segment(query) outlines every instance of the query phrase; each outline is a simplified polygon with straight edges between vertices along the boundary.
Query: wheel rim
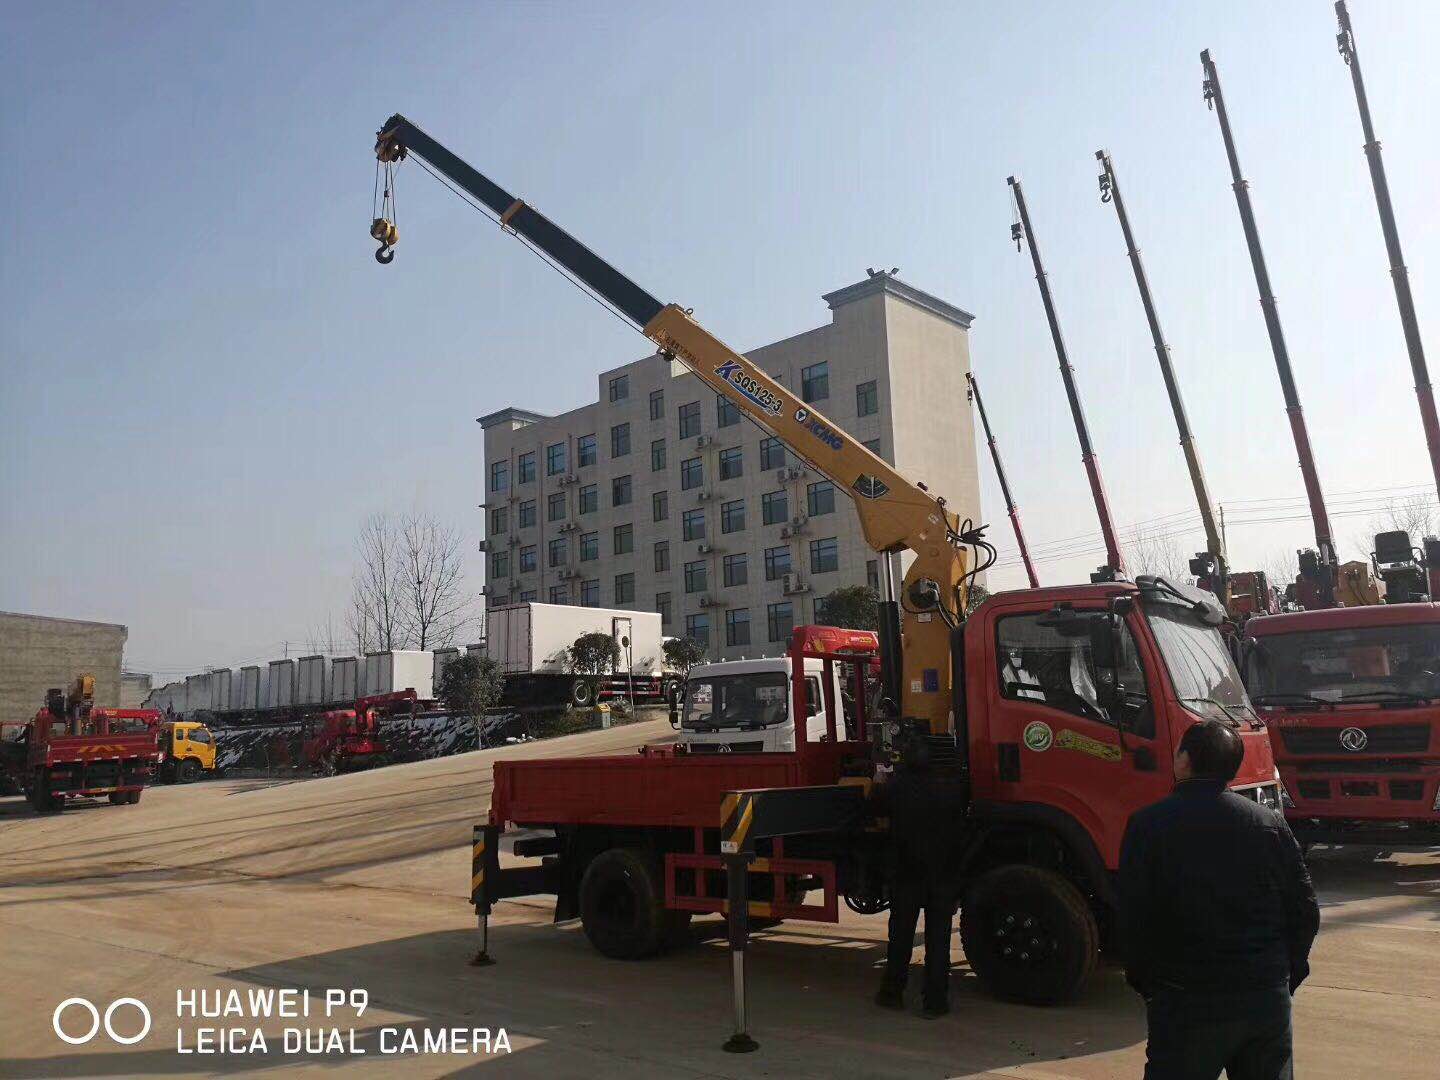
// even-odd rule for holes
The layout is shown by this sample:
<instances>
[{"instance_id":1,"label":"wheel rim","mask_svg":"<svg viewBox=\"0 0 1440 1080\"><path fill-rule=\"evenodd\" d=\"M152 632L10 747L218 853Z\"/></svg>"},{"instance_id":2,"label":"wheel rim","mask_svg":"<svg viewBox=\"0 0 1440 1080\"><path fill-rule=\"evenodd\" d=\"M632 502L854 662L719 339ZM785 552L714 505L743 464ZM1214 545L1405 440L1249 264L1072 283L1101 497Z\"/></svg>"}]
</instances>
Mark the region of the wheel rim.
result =
<instances>
[{"instance_id":1,"label":"wheel rim","mask_svg":"<svg viewBox=\"0 0 1440 1080\"><path fill-rule=\"evenodd\" d=\"M1029 968L1051 961L1058 952L1058 942L1052 929L1036 913L1020 909L1008 909L997 914L991 932L996 956L1002 963L1019 968Z\"/></svg>"}]
</instances>

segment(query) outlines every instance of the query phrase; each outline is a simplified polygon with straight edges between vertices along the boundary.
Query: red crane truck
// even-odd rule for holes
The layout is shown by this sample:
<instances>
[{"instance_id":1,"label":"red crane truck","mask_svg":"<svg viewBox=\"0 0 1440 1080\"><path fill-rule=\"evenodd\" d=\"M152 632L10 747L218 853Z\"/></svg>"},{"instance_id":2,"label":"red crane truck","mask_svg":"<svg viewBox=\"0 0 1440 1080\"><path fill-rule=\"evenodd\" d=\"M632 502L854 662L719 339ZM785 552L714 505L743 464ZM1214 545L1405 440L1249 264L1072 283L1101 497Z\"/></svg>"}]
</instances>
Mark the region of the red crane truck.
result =
<instances>
[{"instance_id":1,"label":"red crane truck","mask_svg":"<svg viewBox=\"0 0 1440 1080\"><path fill-rule=\"evenodd\" d=\"M380 719L402 712L413 714L419 700L414 688L380 695L358 698L352 708L326 711L319 718L319 729L302 744L302 761L318 773L326 775L358 770L387 763L389 759L389 747L380 729Z\"/></svg>"},{"instance_id":2,"label":"red crane truck","mask_svg":"<svg viewBox=\"0 0 1440 1080\"><path fill-rule=\"evenodd\" d=\"M1213 595L1151 577L998 594L965 618L969 582L994 559L981 531L959 521L942 499L902 474L694 322L683 308L663 304L542 216L397 114L378 133L376 152L390 192L393 169L412 155L445 178L697 375L852 495L867 543L883 554L914 553L899 590L884 558L878 654L881 687L872 716L862 686L855 733L830 727L824 740L812 743L797 724L795 752L687 755L670 748L630 756L497 762L490 817L475 830L471 880L485 962L490 907L505 897L554 894L557 920L579 917L591 942L605 955L633 959L664 949L695 911L727 914L735 977L736 1031L728 1049L754 1049L745 1029L744 966L749 917L835 920L840 899L862 914L884 910L887 831L870 796L902 741L925 740L937 768L953 775L964 789L962 935L971 965L1001 996L1038 1003L1063 1001L1077 993L1115 933L1113 872L1129 814L1165 795L1173 784L1172 754L1183 731L1206 716L1234 725L1246 748L1235 788L1279 811L1280 791L1269 743L1218 630L1226 615ZM864 671L844 631L802 627L791 642L791 672L805 672L807 657ZM524 864L499 866L500 836L510 824L548 832L513 843ZM808 715L804 679L794 681L794 716ZM383 234L380 261L393 259L385 218L371 232ZM826 700L825 715L836 718L838 702ZM820 685L834 697L829 670Z\"/></svg>"}]
</instances>

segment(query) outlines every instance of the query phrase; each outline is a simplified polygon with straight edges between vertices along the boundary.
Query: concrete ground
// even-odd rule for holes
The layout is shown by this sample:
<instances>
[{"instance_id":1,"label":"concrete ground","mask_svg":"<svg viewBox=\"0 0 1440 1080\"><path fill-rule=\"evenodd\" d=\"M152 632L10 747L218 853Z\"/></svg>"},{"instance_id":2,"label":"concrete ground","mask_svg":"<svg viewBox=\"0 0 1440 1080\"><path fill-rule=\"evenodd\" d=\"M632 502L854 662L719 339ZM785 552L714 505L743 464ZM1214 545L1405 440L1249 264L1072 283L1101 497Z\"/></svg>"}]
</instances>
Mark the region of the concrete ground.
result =
<instances>
[{"instance_id":1,"label":"concrete ground","mask_svg":"<svg viewBox=\"0 0 1440 1080\"><path fill-rule=\"evenodd\" d=\"M787 925L758 935L752 954L752 1029L762 1049L745 1057L720 1052L730 1019L727 958L715 919L697 922L693 946L661 959L633 964L606 961L590 949L577 925L553 926L546 900L504 903L492 927L493 968L468 966L477 941L467 896L469 828L488 808L492 759L625 752L669 732L662 721L327 779L290 782L234 780L148 790L139 806L83 805L40 818L21 799L0 802L0 1077L187 1075L273 1071L438 1077L475 1069L486 1075L553 1077L1138 1077L1143 1065L1144 1011L1116 971L1101 972L1077 1005L1045 1010L999 1004L981 993L955 944L953 1015L937 1021L877 1010L870 1003L883 950L884 919L846 916L839 926ZM1325 908L1312 978L1296 999L1297 1071L1309 1080L1379 1075L1395 1080L1436 1076L1440 1041L1440 854L1387 856L1357 849L1318 853L1312 864ZM312 989L309 1020L176 1020L176 990ZM146 1002L155 1022L147 1038L125 1047L101 1035L83 1046L66 1045L52 1032L52 1010L71 995L105 1006L124 995ZM381 1055L406 1033L460 1026L507 1030L510 1054ZM269 1052L204 1056L191 1053L204 1026L260 1028ZM285 1027L355 1030L355 1053L282 1053ZM370 1008L323 1018L325 989L368 990ZM123 1005L113 1019L122 1037L138 1030L138 1012ZM89 1015L72 1006L63 1027L83 1035Z\"/></svg>"}]
</instances>

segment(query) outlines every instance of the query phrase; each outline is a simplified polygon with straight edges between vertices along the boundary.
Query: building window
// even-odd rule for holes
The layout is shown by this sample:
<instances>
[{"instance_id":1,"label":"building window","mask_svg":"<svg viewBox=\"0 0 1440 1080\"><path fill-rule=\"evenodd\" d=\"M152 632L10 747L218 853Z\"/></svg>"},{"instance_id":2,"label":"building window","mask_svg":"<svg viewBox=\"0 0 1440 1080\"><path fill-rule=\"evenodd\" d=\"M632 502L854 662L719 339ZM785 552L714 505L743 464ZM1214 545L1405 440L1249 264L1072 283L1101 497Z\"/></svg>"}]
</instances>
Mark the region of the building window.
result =
<instances>
[{"instance_id":1,"label":"building window","mask_svg":"<svg viewBox=\"0 0 1440 1080\"><path fill-rule=\"evenodd\" d=\"M563 566L567 562L566 540L563 536L549 540L548 544L547 561L549 568L555 568Z\"/></svg>"},{"instance_id":2,"label":"building window","mask_svg":"<svg viewBox=\"0 0 1440 1080\"><path fill-rule=\"evenodd\" d=\"M704 510L699 508L684 511L682 518L682 536L685 541L701 540L705 538L706 531Z\"/></svg>"},{"instance_id":3,"label":"building window","mask_svg":"<svg viewBox=\"0 0 1440 1080\"><path fill-rule=\"evenodd\" d=\"M881 441L879 437L872 439L863 441L862 445L868 450L878 456L883 457L881 450Z\"/></svg>"},{"instance_id":4,"label":"building window","mask_svg":"<svg viewBox=\"0 0 1440 1080\"><path fill-rule=\"evenodd\" d=\"M650 393L649 398L649 419L654 421L663 419L664 413L664 394L662 390L655 390Z\"/></svg>"},{"instance_id":5,"label":"building window","mask_svg":"<svg viewBox=\"0 0 1440 1080\"><path fill-rule=\"evenodd\" d=\"M662 617L662 624L669 624L672 619L672 611L671 594L668 592L661 592L656 594L655 609Z\"/></svg>"},{"instance_id":6,"label":"building window","mask_svg":"<svg viewBox=\"0 0 1440 1080\"><path fill-rule=\"evenodd\" d=\"M577 467L593 466L597 460L597 438L594 433L578 437L577 444Z\"/></svg>"},{"instance_id":7,"label":"building window","mask_svg":"<svg viewBox=\"0 0 1440 1080\"><path fill-rule=\"evenodd\" d=\"M660 491L652 494L652 520L657 522L668 520L668 492Z\"/></svg>"},{"instance_id":8,"label":"building window","mask_svg":"<svg viewBox=\"0 0 1440 1080\"><path fill-rule=\"evenodd\" d=\"M802 369L802 397L807 402L813 402L829 398L828 370L828 362L822 361Z\"/></svg>"},{"instance_id":9,"label":"building window","mask_svg":"<svg viewBox=\"0 0 1440 1080\"><path fill-rule=\"evenodd\" d=\"M680 406L679 412L679 436L683 438L694 437L701 434L701 407L699 401Z\"/></svg>"},{"instance_id":10,"label":"building window","mask_svg":"<svg viewBox=\"0 0 1440 1080\"><path fill-rule=\"evenodd\" d=\"M616 574L614 585L614 601L617 605L634 603L635 589L635 577L633 573Z\"/></svg>"},{"instance_id":11,"label":"building window","mask_svg":"<svg viewBox=\"0 0 1440 1080\"><path fill-rule=\"evenodd\" d=\"M703 463L700 457L683 460L681 464L681 482L682 490L688 490L703 486Z\"/></svg>"},{"instance_id":12,"label":"building window","mask_svg":"<svg viewBox=\"0 0 1440 1080\"><path fill-rule=\"evenodd\" d=\"M874 379L856 386L856 408L858 417L870 416L878 412L878 394L877 383Z\"/></svg>"},{"instance_id":13,"label":"building window","mask_svg":"<svg viewBox=\"0 0 1440 1080\"><path fill-rule=\"evenodd\" d=\"M549 602L553 604L567 604L569 599L568 592L568 585L552 585L549 589Z\"/></svg>"},{"instance_id":14,"label":"building window","mask_svg":"<svg viewBox=\"0 0 1440 1080\"><path fill-rule=\"evenodd\" d=\"M745 505L744 500L736 500L722 504L722 533L731 533L745 530Z\"/></svg>"},{"instance_id":15,"label":"building window","mask_svg":"<svg viewBox=\"0 0 1440 1080\"><path fill-rule=\"evenodd\" d=\"M666 442L662 439L652 441L650 455L652 471L661 471L666 469Z\"/></svg>"},{"instance_id":16,"label":"building window","mask_svg":"<svg viewBox=\"0 0 1440 1080\"><path fill-rule=\"evenodd\" d=\"M534 499L521 501L518 508L518 526L523 529L535 526L537 518L537 503Z\"/></svg>"},{"instance_id":17,"label":"building window","mask_svg":"<svg viewBox=\"0 0 1440 1080\"><path fill-rule=\"evenodd\" d=\"M611 458L617 458L627 456L630 452L630 426L628 422L611 427Z\"/></svg>"},{"instance_id":18,"label":"building window","mask_svg":"<svg viewBox=\"0 0 1440 1080\"><path fill-rule=\"evenodd\" d=\"M785 601L767 605L767 621L768 641L773 642L779 642L787 640L790 636L794 625L793 607L790 601Z\"/></svg>"},{"instance_id":19,"label":"building window","mask_svg":"<svg viewBox=\"0 0 1440 1080\"><path fill-rule=\"evenodd\" d=\"M765 565L765 576L767 581L779 580L791 571L791 551L788 545L784 545L777 547L768 548L764 550Z\"/></svg>"},{"instance_id":20,"label":"building window","mask_svg":"<svg viewBox=\"0 0 1440 1080\"><path fill-rule=\"evenodd\" d=\"M509 552L497 552L489 558L490 579L507 578L509 574Z\"/></svg>"},{"instance_id":21,"label":"building window","mask_svg":"<svg viewBox=\"0 0 1440 1080\"><path fill-rule=\"evenodd\" d=\"M785 467L786 461L786 453L784 445L779 438L767 437L760 442L760 468L764 470L777 469Z\"/></svg>"},{"instance_id":22,"label":"building window","mask_svg":"<svg viewBox=\"0 0 1440 1080\"><path fill-rule=\"evenodd\" d=\"M750 621L748 609L741 608L726 610L726 646L741 646L750 644Z\"/></svg>"},{"instance_id":23,"label":"building window","mask_svg":"<svg viewBox=\"0 0 1440 1080\"><path fill-rule=\"evenodd\" d=\"M609 379L609 401L614 403L628 398L628 375L623 375Z\"/></svg>"},{"instance_id":24,"label":"building window","mask_svg":"<svg viewBox=\"0 0 1440 1080\"><path fill-rule=\"evenodd\" d=\"M704 647L709 648L710 632L709 617L707 613L699 613L686 616L686 636L691 638Z\"/></svg>"},{"instance_id":25,"label":"building window","mask_svg":"<svg viewBox=\"0 0 1440 1080\"><path fill-rule=\"evenodd\" d=\"M546 450L547 475L552 476L564 473L566 469L566 446L564 442L547 445Z\"/></svg>"},{"instance_id":26,"label":"building window","mask_svg":"<svg viewBox=\"0 0 1440 1080\"><path fill-rule=\"evenodd\" d=\"M833 513L835 508L835 490L833 484L829 481L821 481L807 486L807 513L812 517Z\"/></svg>"},{"instance_id":27,"label":"building window","mask_svg":"<svg viewBox=\"0 0 1440 1080\"><path fill-rule=\"evenodd\" d=\"M748 578L747 554L740 553L726 556L723 561L723 579L725 587L734 587L747 584Z\"/></svg>"},{"instance_id":28,"label":"building window","mask_svg":"<svg viewBox=\"0 0 1440 1080\"><path fill-rule=\"evenodd\" d=\"M866 582L867 586L870 590L878 595L880 588L879 565L878 560L866 560Z\"/></svg>"},{"instance_id":29,"label":"building window","mask_svg":"<svg viewBox=\"0 0 1440 1080\"><path fill-rule=\"evenodd\" d=\"M838 542L836 538L824 538L810 542L810 572L814 574L838 571Z\"/></svg>"},{"instance_id":30,"label":"building window","mask_svg":"<svg viewBox=\"0 0 1440 1080\"><path fill-rule=\"evenodd\" d=\"M536 478L536 453L528 452L518 456L517 460L518 484L532 483Z\"/></svg>"},{"instance_id":31,"label":"building window","mask_svg":"<svg viewBox=\"0 0 1440 1080\"><path fill-rule=\"evenodd\" d=\"M489 536L504 534L508 527L508 508L500 507L492 510L490 514Z\"/></svg>"},{"instance_id":32,"label":"building window","mask_svg":"<svg viewBox=\"0 0 1440 1080\"><path fill-rule=\"evenodd\" d=\"M740 410L735 403L727 398L717 396L717 428L723 428L737 424L740 419Z\"/></svg>"},{"instance_id":33,"label":"building window","mask_svg":"<svg viewBox=\"0 0 1440 1080\"><path fill-rule=\"evenodd\" d=\"M669 572L670 564L668 541L659 541L654 544L654 572L659 573Z\"/></svg>"},{"instance_id":34,"label":"building window","mask_svg":"<svg viewBox=\"0 0 1440 1080\"><path fill-rule=\"evenodd\" d=\"M580 561L592 561L598 559L598 532L590 532L580 535Z\"/></svg>"},{"instance_id":35,"label":"building window","mask_svg":"<svg viewBox=\"0 0 1440 1080\"><path fill-rule=\"evenodd\" d=\"M743 475L743 456L741 447L736 447L722 450L719 457L720 480L736 479Z\"/></svg>"},{"instance_id":36,"label":"building window","mask_svg":"<svg viewBox=\"0 0 1440 1080\"><path fill-rule=\"evenodd\" d=\"M632 496L632 487L630 475L626 475L612 479L612 506L616 507L630 504Z\"/></svg>"},{"instance_id":37,"label":"building window","mask_svg":"<svg viewBox=\"0 0 1440 1080\"><path fill-rule=\"evenodd\" d=\"M593 484L580 486L578 497L579 507L578 511L581 515L595 512L598 508L598 485Z\"/></svg>"},{"instance_id":38,"label":"building window","mask_svg":"<svg viewBox=\"0 0 1440 1080\"><path fill-rule=\"evenodd\" d=\"M501 461L490 464L490 485L489 490L493 492L508 490L508 462Z\"/></svg>"},{"instance_id":39,"label":"building window","mask_svg":"<svg viewBox=\"0 0 1440 1080\"><path fill-rule=\"evenodd\" d=\"M706 561L700 560L699 561L687 562L684 567L685 590L687 594L705 591L708 585L707 566Z\"/></svg>"},{"instance_id":40,"label":"building window","mask_svg":"<svg viewBox=\"0 0 1440 1080\"><path fill-rule=\"evenodd\" d=\"M613 527L613 554L618 555L633 553L633 525L627 523Z\"/></svg>"},{"instance_id":41,"label":"building window","mask_svg":"<svg viewBox=\"0 0 1440 1080\"><path fill-rule=\"evenodd\" d=\"M564 520L566 515L566 499L564 491L550 494L547 499L547 520L552 522Z\"/></svg>"},{"instance_id":42,"label":"building window","mask_svg":"<svg viewBox=\"0 0 1440 1080\"><path fill-rule=\"evenodd\" d=\"M535 571L537 567L537 547L533 545L520 547L519 558L519 571L522 573Z\"/></svg>"},{"instance_id":43,"label":"building window","mask_svg":"<svg viewBox=\"0 0 1440 1080\"><path fill-rule=\"evenodd\" d=\"M588 607L598 607L600 602L599 579L590 579L581 581L580 596L580 605Z\"/></svg>"},{"instance_id":44,"label":"building window","mask_svg":"<svg viewBox=\"0 0 1440 1080\"><path fill-rule=\"evenodd\" d=\"M787 492L783 490L762 494L762 520L765 525L779 524L784 523L789 519Z\"/></svg>"},{"instance_id":45,"label":"building window","mask_svg":"<svg viewBox=\"0 0 1440 1080\"><path fill-rule=\"evenodd\" d=\"M534 602L537 598L537 591L532 589L520 591L518 598L520 603Z\"/></svg>"}]
</instances>

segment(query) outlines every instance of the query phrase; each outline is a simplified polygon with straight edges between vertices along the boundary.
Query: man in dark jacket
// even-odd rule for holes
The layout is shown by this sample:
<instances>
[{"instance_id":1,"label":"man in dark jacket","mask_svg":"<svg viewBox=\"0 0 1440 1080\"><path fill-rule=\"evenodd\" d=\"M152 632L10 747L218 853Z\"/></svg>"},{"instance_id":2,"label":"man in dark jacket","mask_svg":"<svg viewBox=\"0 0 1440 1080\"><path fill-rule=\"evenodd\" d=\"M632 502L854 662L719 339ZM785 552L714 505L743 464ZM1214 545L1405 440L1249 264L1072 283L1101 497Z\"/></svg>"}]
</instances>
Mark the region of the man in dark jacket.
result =
<instances>
[{"instance_id":1,"label":"man in dark jacket","mask_svg":"<svg viewBox=\"0 0 1440 1080\"><path fill-rule=\"evenodd\" d=\"M964 816L965 796L963 781L943 768L932 768L926 743L917 738L910 743L901 764L879 794L880 805L889 816L892 860L889 870L890 909L885 974L875 1002L884 1007L901 1008L920 914L925 913L925 955L921 1013L931 1019L948 1013L951 932L957 896L954 868L960 854L960 831Z\"/></svg>"},{"instance_id":2,"label":"man in dark jacket","mask_svg":"<svg viewBox=\"0 0 1440 1080\"><path fill-rule=\"evenodd\" d=\"M1128 982L1146 999L1149 1035L1145 1080L1214 1080L1223 1069L1231 1080L1288 1080L1292 1075L1291 997L1308 973L1308 954L1319 925L1318 904L1299 848L1280 814L1225 789L1240 767L1244 747L1234 729L1209 719L1186 730L1175 756L1176 789L1171 796L1132 815L1122 846L1119 888Z\"/></svg>"}]
</instances>

